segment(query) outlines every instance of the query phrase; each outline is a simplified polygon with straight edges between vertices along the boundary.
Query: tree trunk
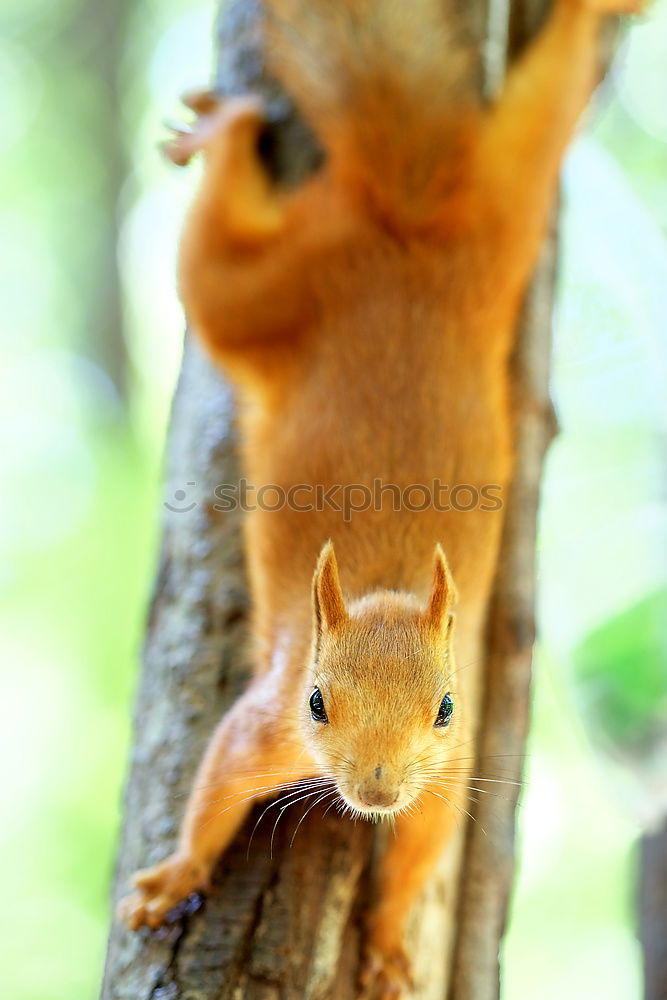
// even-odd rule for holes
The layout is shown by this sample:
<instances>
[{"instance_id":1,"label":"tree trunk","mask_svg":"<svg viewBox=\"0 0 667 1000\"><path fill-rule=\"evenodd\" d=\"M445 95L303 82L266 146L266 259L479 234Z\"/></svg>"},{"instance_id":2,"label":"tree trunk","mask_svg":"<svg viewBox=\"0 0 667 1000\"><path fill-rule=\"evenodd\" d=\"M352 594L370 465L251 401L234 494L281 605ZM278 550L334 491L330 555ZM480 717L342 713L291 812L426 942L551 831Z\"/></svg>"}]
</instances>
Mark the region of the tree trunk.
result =
<instances>
[{"instance_id":1,"label":"tree trunk","mask_svg":"<svg viewBox=\"0 0 667 1000\"><path fill-rule=\"evenodd\" d=\"M214 487L239 480L233 396L194 344L188 342L174 405L170 435L167 500L172 508L166 515L159 571L146 638L143 673L136 709L136 734L114 890L114 902L125 892L131 871L161 859L171 850L193 772L215 723L241 690L247 674L244 634L247 601L238 512L221 514L213 508ZM273 833L277 812L271 809L248 841L263 807L258 807L217 868L213 889L200 913L196 896L166 931L133 933L115 923L110 936L102 1000L242 1000L352 1000L358 968L361 914L369 897L375 828L311 812L290 844L300 813L286 814ZM533 618L535 522L542 457L553 426L547 389L553 254L548 250L525 308L515 356L517 472L508 502L506 531L490 631L481 756L506 755L503 769L519 776L527 721ZM460 871L459 900L442 896L442 880L435 879L416 911L410 942L421 1000L482 1000L498 995L498 955L512 874L514 801L495 799L473 806L481 825L471 824L462 865L463 832L442 865ZM256 0L225 3L221 21L218 84L225 93L257 89L269 97L276 122L269 149L273 169L279 177L295 183L317 163L320 154L284 97L263 76ZM481 2L451 13L472 32L487 91L492 91L502 76L507 39L508 4L494 3L485 28Z\"/></svg>"},{"instance_id":2,"label":"tree trunk","mask_svg":"<svg viewBox=\"0 0 667 1000\"><path fill-rule=\"evenodd\" d=\"M499 773L509 783L503 786L502 796L482 795L471 807L475 822L469 823L466 848L460 875L460 895L454 970L450 987L450 1000L494 1000L500 993L500 947L504 933L514 872L514 852L516 809L523 769L523 757L529 722L532 651L535 634L536 523L544 455L556 429L548 383L551 352L552 313L556 256L556 227L545 242L519 322L512 362L515 465L513 480L507 498L506 517L488 628L485 687L478 748L479 773ZM513 4L510 19L506 18L506 56L513 59L537 29L544 3ZM498 53L490 82L495 89L505 73Z\"/></svg>"},{"instance_id":3,"label":"tree trunk","mask_svg":"<svg viewBox=\"0 0 667 1000\"><path fill-rule=\"evenodd\" d=\"M667 821L663 821L662 827L655 831L644 835L640 844L641 857L639 887L639 933L643 954L645 989L644 1000L666 1000L667 996Z\"/></svg>"}]
</instances>

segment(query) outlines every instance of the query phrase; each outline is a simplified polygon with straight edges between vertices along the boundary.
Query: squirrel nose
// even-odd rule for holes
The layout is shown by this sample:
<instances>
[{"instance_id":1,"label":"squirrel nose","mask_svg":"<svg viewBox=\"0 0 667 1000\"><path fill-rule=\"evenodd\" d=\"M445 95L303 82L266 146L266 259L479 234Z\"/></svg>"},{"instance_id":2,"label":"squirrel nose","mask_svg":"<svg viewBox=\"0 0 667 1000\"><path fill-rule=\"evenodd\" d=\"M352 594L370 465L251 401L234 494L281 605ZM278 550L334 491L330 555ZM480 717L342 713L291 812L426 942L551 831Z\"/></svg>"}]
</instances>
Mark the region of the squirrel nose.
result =
<instances>
[{"instance_id":1,"label":"squirrel nose","mask_svg":"<svg viewBox=\"0 0 667 1000\"><path fill-rule=\"evenodd\" d=\"M359 787L358 794L359 798L365 805L379 807L388 807L394 804L399 798L397 789L389 789L385 790L366 785Z\"/></svg>"},{"instance_id":2,"label":"squirrel nose","mask_svg":"<svg viewBox=\"0 0 667 1000\"><path fill-rule=\"evenodd\" d=\"M393 782L388 784L382 781L385 770L380 764L373 770L373 775L360 783L357 790L358 797L365 805L379 807L388 807L394 804L399 798L399 790Z\"/></svg>"}]
</instances>

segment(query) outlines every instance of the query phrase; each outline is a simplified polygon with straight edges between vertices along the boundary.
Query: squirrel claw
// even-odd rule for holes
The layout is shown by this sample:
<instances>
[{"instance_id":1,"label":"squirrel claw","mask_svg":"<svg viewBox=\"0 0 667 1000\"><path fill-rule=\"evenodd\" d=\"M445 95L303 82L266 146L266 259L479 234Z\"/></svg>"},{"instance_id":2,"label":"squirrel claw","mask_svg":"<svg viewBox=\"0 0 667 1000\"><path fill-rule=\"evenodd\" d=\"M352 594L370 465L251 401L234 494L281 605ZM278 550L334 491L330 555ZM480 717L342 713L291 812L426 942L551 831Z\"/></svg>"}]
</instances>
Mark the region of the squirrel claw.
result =
<instances>
[{"instance_id":1,"label":"squirrel claw","mask_svg":"<svg viewBox=\"0 0 667 1000\"><path fill-rule=\"evenodd\" d=\"M156 909L147 902L145 894L141 891L132 894L119 902L117 909L117 918L128 925L131 930L135 931L144 925L155 929L160 926L162 920Z\"/></svg>"},{"instance_id":2,"label":"squirrel claw","mask_svg":"<svg viewBox=\"0 0 667 1000\"><path fill-rule=\"evenodd\" d=\"M163 125L172 132L178 135L189 135L193 134L194 130L193 126L175 119L165 118L163 121Z\"/></svg>"},{"instance_id":3,"label":"squirrel claw","mask_svg":"<svg viewBox=\"0 0 667 1000\"><path fill-rule=\"evenodd\" d=\"M172 133L172 137L159 144L160 148L166 157L179 166L185 166L200 147L196 137L196 127L173 119L164 119L163 124Z\"/></svg>"},{"instance_id":4,"label":"squirrel claw","mask_svg":"<svg viewBox=\"0 0 667 1000\"><path fill-rule=\"evenodd\" d=\"M192 124L168 119L163 123L174 134L161 145L163 153L178 166L185 166L198 151L205 151L235 130L245 130L250 135L256 134L264 119L264 107L262 101L254 96L249 96L224 99L219 97L210 91L197 91L184 95L183 101L187 107L196 112L197 117Z\"/></svg>"},{"instance_id":5,"label":"squirrel claw","mask_svg":"<svg viewBox=\"0 0 667 1000\"><path fill-rule=\"evenodd\" d=\"M214 91L200 88L183 93L181 100L186 107L196 113L197 119L191 124L173 119L166 119L163 123L174 135L159 145L166 157L179 166L187 165L196 152L204 148L211 134L210 117L222 107L223 100Z\"/></svg>"},{"instance_id":6,"label":"squirrel claw","mask_svg":"<svg viewBox=\"0 0 667 1000\"><path fill-rule=\"evenodd\" d=\"M179 133L176 137L165 141L158 145L163 154L177 166L186 166L197 150L193 144L183 141L187 138L192 138L188 133Z\"/></svg>"},{"instance_id":7,"label":"squirrel claw","mask_svg":"<svg viewBox=\"0 0 667 1000\"><path fill-rule=\"evenodd\" d=\"M410 961L402 948L396 948L388 953L376 947L368 947L361 973L358 1000L406 1000L414 989L414 982L412 977Z\"/></svg>"}]
</instances>

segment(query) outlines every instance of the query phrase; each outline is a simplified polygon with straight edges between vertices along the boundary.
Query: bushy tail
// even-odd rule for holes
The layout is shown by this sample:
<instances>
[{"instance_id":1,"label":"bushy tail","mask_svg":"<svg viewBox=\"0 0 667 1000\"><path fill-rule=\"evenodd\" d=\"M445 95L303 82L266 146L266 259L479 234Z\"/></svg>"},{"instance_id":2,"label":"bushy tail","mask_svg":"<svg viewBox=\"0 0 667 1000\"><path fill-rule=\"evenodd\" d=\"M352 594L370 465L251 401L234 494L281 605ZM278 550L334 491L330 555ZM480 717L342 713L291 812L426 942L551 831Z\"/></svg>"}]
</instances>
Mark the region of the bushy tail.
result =
<instances>
[{"instance_id":1,"label":"bushy tail","mask_svg":"<svg viewBox=\"0 0 667 1000\"><path fill-rule=\"evenodd\" d=\"M464 138L472 106L468 58L469 46L460 46L460 36L455 37L441 0L264 0L267 13L267 44L271 71L281 81L319 138L334 169L355 178L378 197L408 202L427 198L443 162L456 157Z\"/></svg>"}]
</instances>

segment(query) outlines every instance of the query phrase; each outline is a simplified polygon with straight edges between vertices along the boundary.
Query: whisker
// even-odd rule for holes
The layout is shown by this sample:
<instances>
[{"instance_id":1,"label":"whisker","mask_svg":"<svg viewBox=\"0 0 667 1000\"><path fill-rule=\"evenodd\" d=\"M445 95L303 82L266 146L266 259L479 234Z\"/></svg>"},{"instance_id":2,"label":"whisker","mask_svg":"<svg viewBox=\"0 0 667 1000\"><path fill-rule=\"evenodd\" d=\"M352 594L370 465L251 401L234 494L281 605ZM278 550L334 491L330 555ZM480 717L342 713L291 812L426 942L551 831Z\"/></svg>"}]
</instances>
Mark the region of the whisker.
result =
<instances>
[{"instance_id":1,"label":"whisker","mask_svg":"<svg viewBox=\"0 0 667 1000\"><path fill-rule=\"evenodd\" d=\"M234 770L226 771L219 781L212 782L204 784L195 784L186 792L172 793L172 798L181 798L187 796L193 791L202 791L223 786L231 780L238 778L246 778L250 781L256 778L265 778L290 774L304 774L303 767L288 768L257 772L253 771Z\"/></svg>"},{"instance_id":2,"label":"whisker","mask_svg":"<svg viewBox=\"0 0 667 1000\"><path fill-rule=\"evenodd\" d=\"M422 777L435 778L446 778L455 781L464 781L466 780L487 783L498 783L521 788L524 787L524 782L509 779L499 778L491 778L467 774L452 774L449 772L435 772L421 771Z\"/></svg>"},{"instance_id":3,"label":"whisker","mask_svg":"<svg viewBox=\"0 0 667 1000\"><path fill-rule=\"evenodd\" d=\"M300 788L294 789L270 803L264 808L253 827L248 843L246 857L249 857L250 848L256 831L263 818L270 809L275 807L279 807L284 803L278 818L282 815L283 810L301 799L294 797L301 795L304 789ZM316 788L311 788L303 797L318 793L324 785L330 783L332 779L322 779L321 785ZM273 834L272 839L271 843L273 843Z\"/></svg>"},{"instance_id":4,"label":"whisker","mask_svg":"<svg viewBox=\"0 0 667 1000\"><path fill-rule=\"evenodd\" d=\"M262 791L255 791L245 794L241 791L234 793L237 797L237 801L233 802L223 809L216 812L205 821L198 826L198 830L201 830L224 814L237 806L245 803L262 796Z\"/></svg>"},{"instance_id":5,"label":"whisker","mask_svg":"<svg viewBox=\"0 0 667 1000\"><path fill-rule=\"evenodd\" d=\"M331 803L327 806L327 807L323 814L323 818L325 817L332 807L336 806L340 800L340 794L337 800L334 796Z\"/></svg>"},{"instance_id":6,"label":"whisker","mask_svg":"<svg viewBox=\"0 0 667 1000\"><path fill-rule=\"evenodd\" d=\"M202 805L208 807L235 797L242 795L246 792L250 795L261 795L266 792L278 791L299 786L305 787L310 784L315 784L323 780L330 780L323 777L318 777L299 779L290 782L274 783L245 790L241 789L215 799L210 800Z\"/></svg>"},{"instance_id":7,"label":"whisker","mask_svg":"<svg viewBox=\"0 0 667 1000\"><path fill-rule=\"evenodd\" d=\"M454 801L439 793L427 788L422 789L435 797L440 799L448 804L453 806L470 818L472 821L477 823L484 834L487 835L486 831L479 821L467 810Z\"/></svg>"},{"instance_id":8,"label":"whisker","mask_svg":"<svg viewBox=\"0 0 667 1000\"><path fill-rule=\"evenodd\" d=\"M261 788L249 791L239 790L227 797L236 798L236 800L223 809L216 812L205 821L198 826L199 830L203 829L228 811L242 804L244 804L264 795L266 790ZM314 784L323 783L332 779L328 778L320 779L308 779L303 783L299 781L289 783L282 787L290 789L290 794L297 790L301 791L303 786ZM268 791L280 789L273 786L268 786Z\"/></svg>"},{"instance_id":9,"label":"whisker","mask_svg":"<svg viewBox=\"0 0 667 1000\"><path fill-rule=\"evenodd\" d=\"M273 858L273 849L276 830L280 820L289 807L314 795L318 794L318 791L311 791L297 798L290 802L285 803L280 809L273 826L270 841L270 857ZM328 794L327 790L324 794ZM316 802L320 800L317 798Z\"/></svg>"},{"instance_id":10,"label":"whisker","mask_svg":"<svg viewBox=\"0 0 667 1000\"><path fill-rule=\"evenodd\" d=\"M447 680L448 682L455 676L462 671L467 669L472 666L477 664L483 661L485 657L480 657L473 660L467 662L467 663L457 667L456 669L447 675Z\"/></svg>"},{"instance_id":11,"label":"whisker","mask_svg":"<svg viewBox=\"0 0 667 1000\"><path fill-rule=\"evenodd\" d=\"M310 804L298 822L290 841L290 849L292 848L297 833L301 825L310 812L321 802L326 800L328 797L337 795L337 788L327 790L320 795L312 804Z\"/></svg>"},{"instance_id":12,"label":"whisker","mask_svg":"<svg viewBox=\"0 0 667 1000\"><path fill-rule=\"evenodd\" d=\"M463 789L469 792L475 792L510 802L515 800L488 789L481 788L471 785L455 785L436 779L430 779L427 784L434 784L455 792ZM465 796L474 801L479 802L480 800L471 795Z\"/></svg>"}]
</instances>

